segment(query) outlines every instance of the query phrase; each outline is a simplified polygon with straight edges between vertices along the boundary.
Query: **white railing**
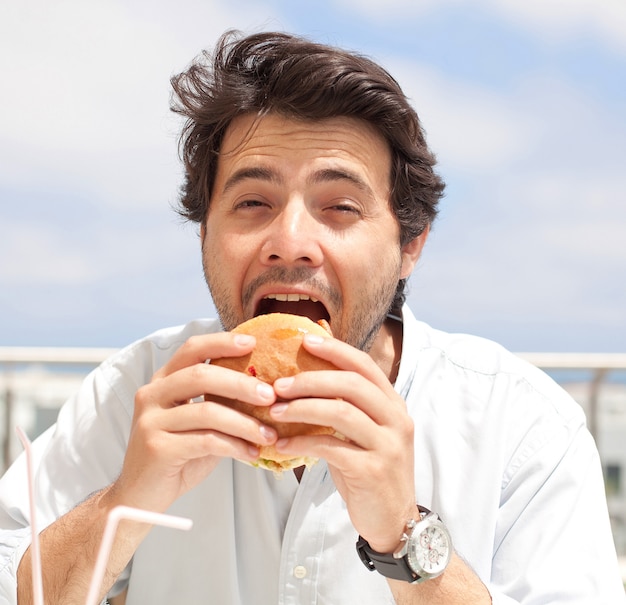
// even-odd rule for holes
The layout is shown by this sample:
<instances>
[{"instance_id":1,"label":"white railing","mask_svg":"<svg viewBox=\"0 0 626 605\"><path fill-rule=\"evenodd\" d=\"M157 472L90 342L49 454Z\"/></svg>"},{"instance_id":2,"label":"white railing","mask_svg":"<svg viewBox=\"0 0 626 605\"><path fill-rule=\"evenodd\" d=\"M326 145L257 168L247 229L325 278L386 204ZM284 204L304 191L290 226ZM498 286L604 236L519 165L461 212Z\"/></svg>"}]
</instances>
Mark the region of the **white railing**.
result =
<instances>
[{"instance_id":1,"label":"white railing","mask_svg":"<svg viewBox=\"0 0 626 605\"><path fill-rule=\"evenodd\" d=\"M12 378L25 368L42 366L50 369L73 368L82 373L96 366L118 349L111 348L32 347L0 347L0 397L4 399L3 420L0 424L0 433L2 437L2 449L0 456L5 467L11 460L11 445L14 431L15 393L16 386ZM562 370L575 370L591 372L591 378L587 380L589 387L586 405L589 427L594 437L598 439L599 395L608 373L615 371L626 371L626 353L539 353L525 352L518 355L533 364L547 371Z\"/></svg>"},{"instance_id":2,"label":"white railing","mask_svg":"<svg viewBox=\"0 0 626 605\"><path fill-rule=\"evenodd\" d=\"M118 350L113 348L89 348L67 347L0 347L0 366L14 367L34 364L45 365L88 366L93 366L97 365Z\"/></svg>"},{"instance_id":3,"label":"white railing","mask_svg":"<svg viewBox=\"0 0 626 605\"><path fill-rule=\"evenodd\" d=\"M600 390L609 372L614 371L626 371L626 353L518 353L517 355L525 359L534 365L546 371L555 370L577 370L581 371L588 370L592 373L589 382L589 388L587 406L587 417L589 429L597 442L599 438L599 398Z\"/></svg>"},{"instance_id":4,"label":"white railing","mask_svg":"<svg viewBox=\"0 0 626 605\"><path fill-rule=\"evenodd\" d=\"M20 407L18 399L25 396L24 391L32 391L36 384L73 369L78 380L90 369L96 366L117 350L110 348L27 347L0 347L0 403L0 437L1 441L0 462L0 471L11 462L14 452L12 448L15 434L15 416ZM588 388L581 403L585 408L590 429L597 441L599 436L600 401L604 386L608 385L608 376L615 372L624 377L626 370L626 353L603 354L599 353L526 353L517 354L532 364L549 372L560 371L579 371L585 374L583 381ZM626 555L626 536L623 521L619 521L615 528L616 544L621 555ZM27 371L40 367L45 368L46 372L36 376L33 382L29 376L23 379ZM620 512L626 505L626 496L621 494L618 503ZM626 558L621 558L625 567L624 578L626 584ZM620 382L626 386L626 379Z\"/></svg>"},{"instance_id":5,"label":"white railing","mask_svg":"<svg viewBox=\"0 0 626 605\"><path fill-rule=\"evenodd\" d=\"M4 374L4 398L4 412L2 454L2 460L5 466L11 461L11 445L12 436L14 389L10 376L21 368L33 366L76 368L80 371L94 367L117 350L113 348L40 347L0 347L0 377ZM612 371L626 371L626 353L548 353L526 352L517 355L545 370L575 370L591 372L591 377L588 381L589 387L586 409L590 431L598 440L599 393L608 373Z\"/></svg>"},{"instance_id":6,"label":"white railing","mask_svg":"<svg viewBox=\"0 0 626 605\"><path fill-rule=\"evenodd\" d=\"M16 399L18 391L24 390L24 386L19 387L16 383L19 373L26 368L39 367L62 369L75 368L80 374L85 374L87 370L96 366L113 353L117 349L107 348L38 347L0 347L0 396L3 400L2 419L0 426L1 443L0 450L0 469L7 469L14 457L14 450Z\"/></svg>"}]
</instances>

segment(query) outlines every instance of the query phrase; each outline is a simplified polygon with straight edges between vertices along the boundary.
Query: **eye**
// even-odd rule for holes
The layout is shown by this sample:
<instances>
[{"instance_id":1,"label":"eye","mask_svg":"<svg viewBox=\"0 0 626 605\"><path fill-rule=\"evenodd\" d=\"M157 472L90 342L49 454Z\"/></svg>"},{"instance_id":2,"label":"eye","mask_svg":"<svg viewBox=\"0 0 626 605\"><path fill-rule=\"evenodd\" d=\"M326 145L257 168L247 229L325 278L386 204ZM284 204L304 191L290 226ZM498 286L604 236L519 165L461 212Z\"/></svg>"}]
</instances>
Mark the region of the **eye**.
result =
<instances>
[{"instance_id":1,"label":"eye","mask_svg":"<svg viewBox=\"0 0 626 605\"><path fill-rule=\"evenodd\" d=\"M238 202L234 205L234 210L244 210L260 208L268 207L268 203L258 199L245 199Z\"/></svg>"},{"instance_id":2,"label":"eye","mask_svg":"<svg viewBox=\"0 0 626 605\"><path fill-rule=\"evenodd\" d=\"M337 211L348 213L360 214L360 210L354 205L349 203L338 203L331 208Z\"/></svg>"},{"instance_id":3,"label":"eye","mask_svg":"<svg viewBox=\"0 0 626 605\"><path fill-rule=\"evenodd\" d=\"M356 203L354 201L342 199L340 200L332 201L326 208L326 212L329 213L338 220L346 221L355 220L363 216L362 208Z\"/></svg>"}]
</instances>

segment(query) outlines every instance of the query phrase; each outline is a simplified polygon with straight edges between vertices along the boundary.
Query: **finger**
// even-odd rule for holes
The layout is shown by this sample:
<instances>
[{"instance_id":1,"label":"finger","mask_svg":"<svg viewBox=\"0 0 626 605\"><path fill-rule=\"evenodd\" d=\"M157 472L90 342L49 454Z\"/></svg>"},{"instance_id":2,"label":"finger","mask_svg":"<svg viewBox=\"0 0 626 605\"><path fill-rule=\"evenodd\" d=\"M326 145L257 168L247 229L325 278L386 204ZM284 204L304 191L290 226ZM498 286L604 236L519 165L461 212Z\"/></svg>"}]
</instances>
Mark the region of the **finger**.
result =
<instances>
[{"instance_id":1,"label":"finger","mask_svg":"<svg viewBox=\"0 0 626 605\"><path fill-rule=\"evenodd\" d=\"M207 455L226 456L242 459L256 459L259 455L259 447L263 445L271 445L278 439L275 429L264 425L254 418L246 416L224 406L207 404L192 404L189 408L206 408L202 410L196 410L186 418L179 419L180 427L198 426L208 419L215 428L185 428L171 434L179 437L187 455L191 458L203 457Z\"/></svg>"},{"instance_id":2,"label":"finger","mask_svg":"<svg viewBox=\"0 0 626 605\"><path fill-rule=\"evenodd\" d=\"M192 336L179 348L168 362L156 373L154 377L161 377L169 375L186 367L202 363L209 359L224 357L238 357L251 352L256 343L255 337L241 334L233 334L229 332L221 332L215 334Z\"/></svg>"},{"instance_id":3,"label":"finger","mask_svg":"<svg viewBox=\"0 0 626 605\"><path fill-rule=\"evenodd\" d=\"M214 456L231 458L252 463L258 459L260 455L260 445L246 440L236 438L230 435L213 431L209 431L198 435L199 442L197 450L199 454L197 458L204 457L200 454L204 451L210 452ZM186 442L188 441L188 435L184 435Z\"/></svg>"},{"instance_id":4,"label":"finger","mask_svg":"<svg viewBox=\"0 0 626 605\"><path fill-rule=\"evenodd\" d=\"M164 419L166 431L174 433L188 433L196 431L213 431L240 438L255 444L271 444L277 439L276 431L271 427L267 426L257 419L225 405L209 402L199 402L189 404L168 410Z\"/></svg>"},{"instance_id":5,"label":"finger","mask_svg":"<svg viewBox=\"0 0 626 605\"><path fill-rule=\"evenodd\" d=\"M386 376L369 354L359 350L335 338L321 338L315 335L307 334L302 341L305 349L314 355L331 362L339 368L357 373L365 377L383 391L389 394L393 391L393 387Z\"/></svg>"},{"instance_id":6,"label":"finger","mask_svg":"<svg viewBox=\"0 0 626 605\"><path fill-rule=\"evenodd\" d=\"M294 457L301 456L307 456L324 459L334 466L345 469L355 465L362 469L364 449L357 444L338 436L324 435L303 435L278 439L274 445L277 452ZM355 463L358 455L361 461Z\"/></svg>"},{"instance_id":7,"label":"finger","mask_svg":"<svg viewBox=\"0 0 626 605\"><path fill-rule=\"evenodd\" d=\"M373 436L376 428L375 422L359 409L342 399L307 398L277 403L270 408L270 417L277 422L294 423L304 423L331 427L346 439L366 449L371 449L378 444Z\"/></svg>"},{"instance_id":8,"label":"finger","mask_svg":"<svg viewBox=\"0 0 626 605\"><path fill-rule=\"evenodd\" d=\"M163 432L158 439L152 438L141 451L141 457L144 462L141 472L145 476L149 471L145 461L149 461L158 483L179 473L188 473L188 464L206 460L227 457L252 462L258 458L260 453L259 446L246 440L228 434L213 430L198 430L185 432L171 433ZM189 480L188 476L185 481Z\"/></svg>"},{"instance_id":9,"label":"finger","mask_svg":"<svg viewBox=\"0 0 626 605\"><path fill-rule=\"evenodd\" d=\"M406 413L406 407L404 402L392 388L390 393L385 392L360 374L350 371L313 371L301 373L292 377L278 379L273 385L275 393L279 398L290 400L311 397L317 397L329 399L342 399L359 409L379 425L393 424L396 417L400 414Z\"/></svg>"},{"instance_id":10,"label":"finger","mask_svg":"<svg viewBox=\"0 0 626 605\"><path fill-rule=\"evenodd\" d=\"M135 401L140 405L158 405L165 408L172 407L195 398L214 395L229 399L237 399L256 405L269 405L275 401L275 393L272 387L253 377L240 372L204 363L198 363L192 366L185 367L172 374L157 379L139 389Z\"/></svg>"},{"instance_id":11,"label":"finger","mask_svg":"<svg viewBox=\"0 0 626 605\"><path fill-rule=\"evenodd\" d=\"M139 415L135 420L132 433L135 438L135 443L142 443L148 455L144 455L143 459L158 459L170 464L184 463L185 461L208 456L223 456L240 457L243 451L247 452L246 456L258 457L258 446L271 444L276 441L277 435L274 429L264 425L256 419L223 405L199 402L165 410L157 409L149 413Z\"/></svg>"},{"instance_id":12,"label":"finger","mask_svg":"<svg viewBox=\"0 0 626 605\"><path fill-rule=\"evenodd\" d=\"M330 465L341 469L342 474L352 474L363 488L363 468L378 469L370 475L378 477L375 483L392 474L384 468L400 472L404 469L412 467L412 456L414 437L414 424L408 416L393 427L380 427L355 408L344 401L309 399L275 404L270 410L274 418L283 422L305 422L333 427L340 435L303 435L277 439L275 446L278 452L289 455L304 455L327 459ZM335 420L330 419L334 414Z\"/></svg>"},{"instance_id":13,"label":"finger","mask_svg":"<svg viewBox=\"0 0 626 605\"><path fill-rule=\"evenodd\" d=\"M176 433L167 434L167 447L164 443L163 451L170 452L170 458L173 462L178 456L178 462L183 464L187 461L205 458L210 456L235 458L240 460L253 461L257 459L260 453L259 444L215 430L198 430Z\"/></svg>"}]
</instances>

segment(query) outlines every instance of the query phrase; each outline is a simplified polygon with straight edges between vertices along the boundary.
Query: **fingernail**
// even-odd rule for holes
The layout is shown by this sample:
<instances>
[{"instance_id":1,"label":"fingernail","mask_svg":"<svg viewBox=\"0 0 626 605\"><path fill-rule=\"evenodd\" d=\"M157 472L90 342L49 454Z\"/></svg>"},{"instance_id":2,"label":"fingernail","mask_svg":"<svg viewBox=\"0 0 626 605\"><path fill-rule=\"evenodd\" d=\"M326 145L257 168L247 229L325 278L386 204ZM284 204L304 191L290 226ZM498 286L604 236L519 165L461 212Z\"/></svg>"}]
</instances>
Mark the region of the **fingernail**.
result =
<instances>
[{"instance_id":1,"label":"fingernail","mask_svg":"<svg viewBox=\"0 0 626 605\"><path fill-rule=\"evenodd\" d=\"M308 344L317 345L318 345L324 342L325 338L318 335L312 334L308 334L304 337Z\"/></svg>"},{"instance_id":2,"label":"fingernail","mask_svg":"<svg viewBox=\"0 0 626 605\"><path fill-rule=\"evenodd\" d=\"M240 346L248 346L254 342L254 337L249 335L243 334L238 334L234 336L234 343Z\"/></svg>"},{"instance_id":3,"label":"fingernail","mask_svg":"<svg viewBox=\"0 0 626 605\"><path fill-rule=\"evenodd\" d=\"M281 448L285 447L288 443L288 438L281 438L274 444L275 448L280 451Z\"/></svg>"},{"instance_id":4,"label":"fingernail","mask_svg":"<svg viewBox=\"0 0 626 605\"><path fill-rule=\"evenodd\" d=\"M256 390L259 397L265 401L271 401L275 398L274 389L268 384L264 383L260 383L256 385Z\"/></svg>"},{"instance_id":5,"label":"fingernail","mask_svg":"<svg viewBox=\"0 0 626 605\"><path fill-rule=\"evenodd\" d=\"M275 388L283 389L287 389L288 388L292 385L294 381L294 377L284 377L276 380L274 384Z\"/></svg>"},{"instance_id":6,"label":"fingernail","mask_svg":"<svg viewBox=\"0 0 626 605\"><path fill-rule=\"evenodd\" d=\"M272 415L279 415L283 413L287 409L288 405L288 403L278 403L271 406L270 410Z\"/></svg>"},{"instance_id":7,"label":"fingernail","mask_svg":"<svg viewBox=\"0 0 626 605\"><path fill-rule=\"evenodd\" d=\"M271 428L266 426L262 426L258 429L264 439L268 442L270 442L274 440L276 436L275 430Z\"/></svg>"}]
</instances>

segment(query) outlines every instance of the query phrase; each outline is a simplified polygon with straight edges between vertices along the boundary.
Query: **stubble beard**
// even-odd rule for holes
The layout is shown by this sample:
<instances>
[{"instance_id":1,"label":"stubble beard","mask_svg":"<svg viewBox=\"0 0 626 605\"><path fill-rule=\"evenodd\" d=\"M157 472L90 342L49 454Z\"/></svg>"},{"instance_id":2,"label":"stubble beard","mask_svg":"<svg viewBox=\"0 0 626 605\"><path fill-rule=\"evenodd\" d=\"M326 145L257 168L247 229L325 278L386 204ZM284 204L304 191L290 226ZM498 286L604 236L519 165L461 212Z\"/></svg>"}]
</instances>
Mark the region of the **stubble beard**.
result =
<instances>
[{"instance_id":1,"label":"stubble beard","mask_svg":"<svg viewBox=\"0 0 626 605\"><path fill-rule=\"evenodd\" d=\"M330 324L335 337L365 352L369 352L393 304L399 277L399 260L391 271L382 271L395 277L385 278L375 291L362 290L362 295L357 294L355 298L358 302L351 314L349 324L338 327ZM335 308L327 310L337 317L342 317L343 300L340 292L317 280L308 267L292 268L277 267L268 270L248 285L242 296L242 308L246 308L257 289L267 283L309 285L313 290L324 293L326 300ZM226 284L221 285L211 278L212 274L203 248L202 262L205 279L224 331L230 331L247 318L237 314L232 303L230 292Z\"/></svg>"},{"instance_id":2,"label":"stubble beard","mask_svg":"<svg viewBox=\"0 0 626 605\"><path fill-rule=\"evenodd\" d=\"M390 280L382 283L376 292L358 298L359 303L354 310L351 324L348 328L350 335L345 341L365 352L369 352L393 304L397 283Z\"/></svg>"}]
</instances>

